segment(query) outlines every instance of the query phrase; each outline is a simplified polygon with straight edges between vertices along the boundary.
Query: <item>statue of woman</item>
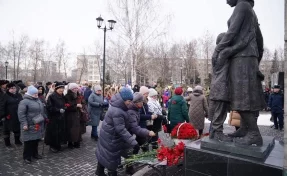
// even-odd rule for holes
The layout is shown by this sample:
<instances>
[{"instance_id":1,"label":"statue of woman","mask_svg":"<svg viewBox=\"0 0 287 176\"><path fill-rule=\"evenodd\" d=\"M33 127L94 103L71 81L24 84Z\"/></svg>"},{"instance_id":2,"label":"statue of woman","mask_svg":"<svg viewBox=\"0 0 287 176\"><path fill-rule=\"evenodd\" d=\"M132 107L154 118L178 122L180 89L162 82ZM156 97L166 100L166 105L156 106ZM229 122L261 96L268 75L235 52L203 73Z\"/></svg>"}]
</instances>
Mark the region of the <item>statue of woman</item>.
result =
<instances>
[{"instance_id":1,"label":"statue of woman","mask_svg":"<svg viewBox=\"0 0 287 176\"><path fill-rule=\"evenodd\" d=\"M231 110L238 111L241 116L241 126L239 130L231 135L234 137L239 137L235 139L235 143L241 145L253 145L262 146L263 143L261 135L257 125L257 115L259 111L265 108L264 97L261 82L263 78L261 73L259 70L259 66L263 53L263 38L259 26L257 17L253 9L254 4L254 0L227 0L227 2L231 7L235 7L234 11L228 22L228 30L223 37L220 42L216 47L212 59L217 61L217 58L230 58L229 67L229 93ZM231 46L235 46L239 43L245 45L244 47L234 48Z\"/></svg>"}]
</instances>

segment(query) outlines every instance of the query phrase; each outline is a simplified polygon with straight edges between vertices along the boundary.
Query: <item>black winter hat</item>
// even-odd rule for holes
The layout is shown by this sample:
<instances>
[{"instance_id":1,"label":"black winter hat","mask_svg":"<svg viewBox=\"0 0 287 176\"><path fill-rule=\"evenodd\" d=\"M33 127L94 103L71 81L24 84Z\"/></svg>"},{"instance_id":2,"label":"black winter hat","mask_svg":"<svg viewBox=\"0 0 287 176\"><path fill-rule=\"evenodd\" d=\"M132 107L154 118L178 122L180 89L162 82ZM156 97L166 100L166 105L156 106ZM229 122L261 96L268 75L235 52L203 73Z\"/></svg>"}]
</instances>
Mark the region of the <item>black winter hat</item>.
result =
<instances>
[{"instance_id":1,"label":"black winter hat","mask_svg":"<svg viewBox=\"0 0 287 176\"><path fill-rule=\"evenodd\" d=\"M55 90L59 89L60 88L64 88L65 86L65 84L61 82L56 82L55 86Z\"/></svg>"},{"instance_id":2,"label":"black winter hat","mask_svg":"<svg viewBox=\"0 0 287 176\"><path fill-rule=\"evenodd\" d=\"M274 85L274 89L280 89L282 87L279 85Z\"/></svg>"},{"instance_id":3,"label":"black winter hat","mask_svg":"<svg viewBox=\"0 0 287 176\"><path fill-rule=\"evenodd\" d=\"M22 90L27 87L26 85L22 83L18 83L17 85L19 86L21 90Z\"/></svg>"},{"instance_id":4,"label":"black winter hat","mask_svg":"<svg viewBox=\"0 0 287 176\"><path fill-rule=\"evenodd\" d=\"M0 86L5 85L3 84L8 84L10 82L6 80L0 80Z\"/></svg>"},{"instance_id":5,"label":"black winter hat","mask_svg":"<svg viewBox=\"0 0 287 176\"><path fill-rule=\"evenodd\" d=\"M10 84L7 84L6 89L7 87L7 90L13 87L16 87L16 84L12 83L8 83Z\"/></svg>"}]
</instances>

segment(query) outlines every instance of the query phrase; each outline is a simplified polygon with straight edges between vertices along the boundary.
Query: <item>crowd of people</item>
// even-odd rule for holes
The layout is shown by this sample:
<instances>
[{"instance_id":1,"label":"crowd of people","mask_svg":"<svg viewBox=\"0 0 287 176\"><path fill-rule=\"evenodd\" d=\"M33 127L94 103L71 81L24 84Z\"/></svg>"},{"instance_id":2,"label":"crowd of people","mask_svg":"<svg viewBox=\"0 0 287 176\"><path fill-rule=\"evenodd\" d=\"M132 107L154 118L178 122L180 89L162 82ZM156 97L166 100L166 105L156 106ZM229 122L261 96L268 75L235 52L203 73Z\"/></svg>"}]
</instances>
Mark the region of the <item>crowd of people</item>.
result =
<instances>
[{"instance_id":1,"label":"crowd of people","mask_svg":"<svg viewBox=\"0 0 287 176\"><path fill-rule=\"evenodd\" d=\"M9 82L5 80L0 80L0 116L3 127L3 132L4 142L6 147L11 147L10 132L14 132L15 145L24 145L23 156L24 162L28 164L32 163L32 158L37 159L43 158L38 151L38 145L40 140L44 140L44 143L49 146L51 151L56 153L63 150L62 146L67 145L69 149L80 148L82 140L82 134L86 133L86 125L92 126L91 131L91 138L97 142L96 155L98 162L96 171L96 175L105 176L105 167L108 171L108 175L117 175L117 169L121 162L121 157L127 158L142 151L146 152L152 149L157 149L158 134L162 129L162 124L169 128L165 132L170 133L173 128L179 123L191 123L198 132L198 138L203 137L204 124L205 118L209 118L208 105L208 91L198 85L193 88L189 87L186 88L170 86L165 88L158 86L151 87L135 85L133 89L128 85L116 85L104 87L104 94L101 86L88 84L80 85L75 83L57 82L47 82L45 87L40 83L33 85L25 84L21 81ZM283 106L284 102L283 95L280 91L280 87L276 85L271 93L266 100L274 118L275 129L283 130ZM240 125L240 114L231 111L229 123L238 129ZM135 169L131 166L126 167L126 174L133 174ZM102 121L102 125L99 130L100 121Z\"/></svg>"}]
</instances>

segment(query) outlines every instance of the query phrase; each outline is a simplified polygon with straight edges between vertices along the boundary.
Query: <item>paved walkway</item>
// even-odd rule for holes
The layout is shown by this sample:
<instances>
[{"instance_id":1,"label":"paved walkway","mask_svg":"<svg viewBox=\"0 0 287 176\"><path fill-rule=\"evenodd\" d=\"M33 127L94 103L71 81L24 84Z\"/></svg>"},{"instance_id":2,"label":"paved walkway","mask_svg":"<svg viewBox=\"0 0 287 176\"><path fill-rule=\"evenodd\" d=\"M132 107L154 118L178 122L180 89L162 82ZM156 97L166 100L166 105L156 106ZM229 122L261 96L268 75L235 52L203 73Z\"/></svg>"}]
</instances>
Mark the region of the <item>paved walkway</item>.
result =
<instances>
[{"instance_id":1,"label":"paved walkway","mask_svg":"<svg viewBox=\"0 0 287 176\"><path fill-rule=\"evenodd\" d=\"M95 157L96 142L90 138L90 134L91 128L87 126L87 133L83 135L83 142L80 149L73 149L73 150L65 148L65 150L59 153L54 153L50 152L47 146L45 146L44 153L44 159L40 160L33 161L32 165L23 164L22 155L23 147L13 146L13 148L5 148L3 138L4 137L0 136L0 175L7 176L51 176L90 176L94 175L97 163L96 156ZM271 136L275 136L276 140L283 141L283 136L284 132L272 129L268 126L260 126L260 130L262 135ZM168 176L179 176L183 175L183 171L181 167L169 167L168 170ZM165 142L171 144L171 140L166 134L160 133L160 138ZM225 125L225 130L229 132L235 129L232 127ZM150 176L155 175L154 171L151 171L143 175L146 176ZM42 151L42 141L39 147L39 153L43 152ZM119 175L121 176L125 175L122 168ZM209 129L209 124L206 124L206 129Z\"/></svg>"}]
</instances>

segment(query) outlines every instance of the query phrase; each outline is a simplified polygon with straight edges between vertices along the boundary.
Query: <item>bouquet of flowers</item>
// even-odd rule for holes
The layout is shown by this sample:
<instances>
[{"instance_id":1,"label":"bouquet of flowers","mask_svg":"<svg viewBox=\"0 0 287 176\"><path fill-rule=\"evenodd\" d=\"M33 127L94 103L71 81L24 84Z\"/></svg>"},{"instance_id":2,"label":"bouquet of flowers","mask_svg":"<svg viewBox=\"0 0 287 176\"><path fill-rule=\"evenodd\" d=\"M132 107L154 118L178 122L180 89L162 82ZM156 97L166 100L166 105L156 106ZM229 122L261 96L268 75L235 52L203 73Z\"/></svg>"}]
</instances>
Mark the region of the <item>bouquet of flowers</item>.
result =
<instances>
[{"instance_id":1,"label":"bouquet of flowers","mask_svg":"<svg viewBox=\"0 0 287 176\"><path fill-rule=\"evenodd\" d=\"M181 158L183 158L184 152L184 148L185 144L182 142L178 143L178 144L171 148L172 147L167 147L161 144L161 142L159 139L158 143L162 145L160 147L157 151L157 157L158 161L162 161L166 160L167 161L167 165L170 166L177 165L179 162Z\"/></svg>"},{"instance_id":2,"label":"bouquet of flowers","mask_svg":"<svg viewBox=\"0 0 287 176\"><path fill-rule=\"evenodd\" d=\"M177 165L183 156L184 154L184 148L185 144L182 142L178 143L178 144L171 147L165 146L162 144L160 139L156 142L160 145L159 149L130 156L129 158L125 160L125 165L130 165L137 162L147 163L151 164L155 164L159 162L166 161L168 166L170 166Z\"/></svg>"},{"instance_id":3,"label":"bouquet of flowers","mask_svg":"<svg viewBox=\"0 0 287 176\"><path fill-rule=\"evenodd\" d=\"M189 123L180 123L176 126L175 126L171 133L171 137L173 138L182 139L187 139L191 140L196 139L198 138L198 134L195 128Z\"/></svg>"}]
</instances>

